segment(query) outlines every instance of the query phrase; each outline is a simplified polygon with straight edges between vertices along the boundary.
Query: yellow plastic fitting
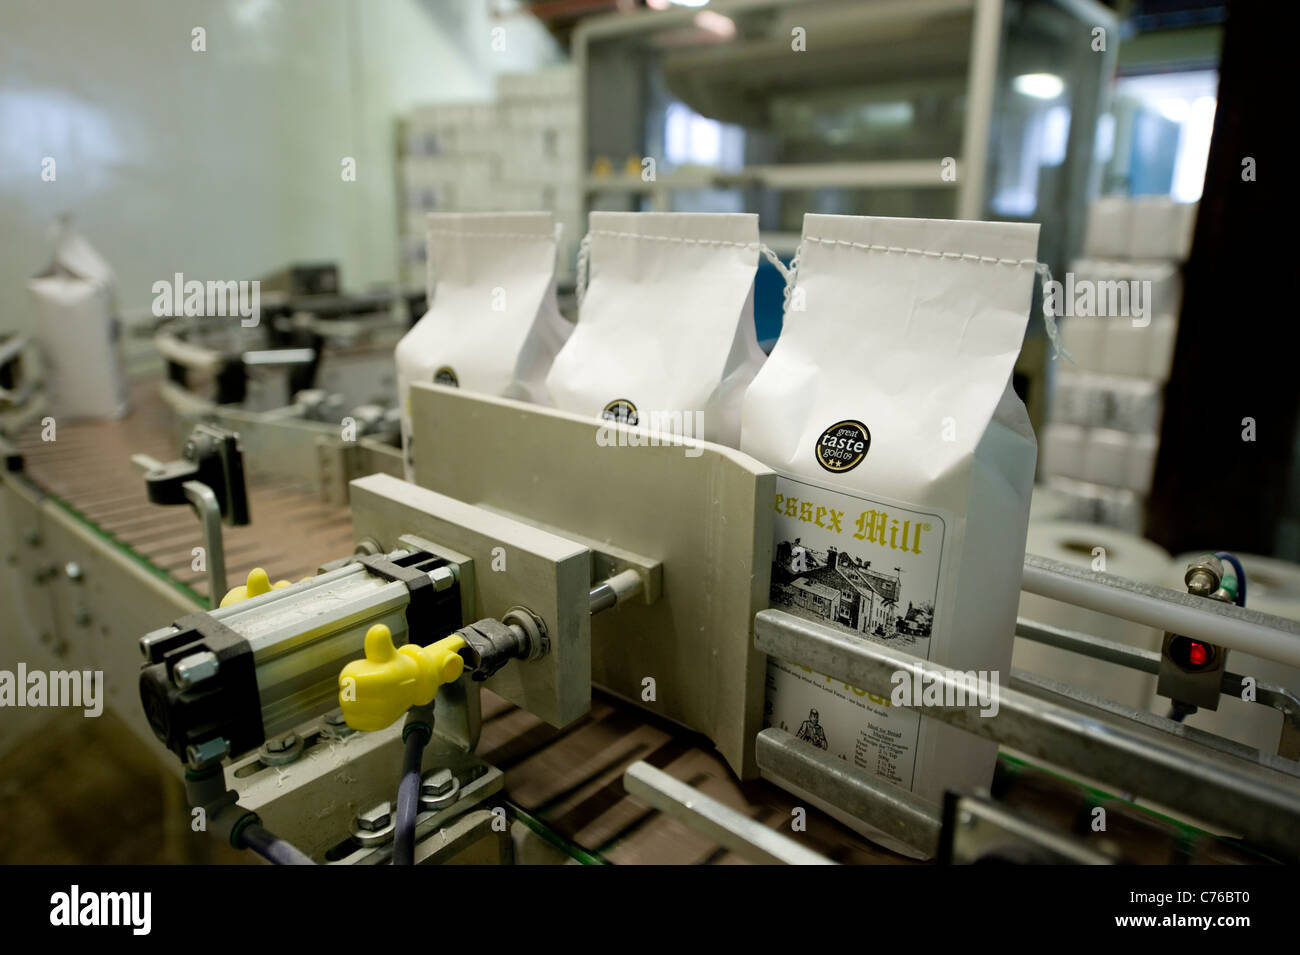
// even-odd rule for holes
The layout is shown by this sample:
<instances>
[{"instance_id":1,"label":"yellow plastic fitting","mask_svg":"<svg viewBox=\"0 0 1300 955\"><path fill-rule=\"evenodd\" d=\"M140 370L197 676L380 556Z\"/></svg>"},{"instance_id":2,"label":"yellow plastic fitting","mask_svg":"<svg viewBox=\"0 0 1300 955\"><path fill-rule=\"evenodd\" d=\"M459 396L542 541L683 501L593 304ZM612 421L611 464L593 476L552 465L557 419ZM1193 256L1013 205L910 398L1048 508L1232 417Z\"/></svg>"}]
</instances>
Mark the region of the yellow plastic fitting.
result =
<instances>
[{"instance_id":1,"label":"yellow plastic fitting","mask_svg":"<svg viewBox=\"0 0 1300 955\"><path fill-rule=\"evenodd\" d=\"M348 663L339 675L339 700L347 724L356 730L377 731L391 725L413 706L426 705L433 701L439 687L459 679L465 664L458 651L466 646L464 639L454 634L425 647L409 644L395 649L389 627L376 623L367 632L364 646L366 658Z\"/></svg>"},{"instance_id":2,"label":"yellow plastic fitting","mask_svg":"<svg viewBox=\"0 0 1300 955\"><path fill-rule=\"evenodd\" d=\"M281 580L272 585L264 568L256 567L249 572L245 585L232 588L220 602L219 606L224 607L268 593L273 589L282 589L290 586L291 582L287 580Z\"/></svg>"}]
</instances>

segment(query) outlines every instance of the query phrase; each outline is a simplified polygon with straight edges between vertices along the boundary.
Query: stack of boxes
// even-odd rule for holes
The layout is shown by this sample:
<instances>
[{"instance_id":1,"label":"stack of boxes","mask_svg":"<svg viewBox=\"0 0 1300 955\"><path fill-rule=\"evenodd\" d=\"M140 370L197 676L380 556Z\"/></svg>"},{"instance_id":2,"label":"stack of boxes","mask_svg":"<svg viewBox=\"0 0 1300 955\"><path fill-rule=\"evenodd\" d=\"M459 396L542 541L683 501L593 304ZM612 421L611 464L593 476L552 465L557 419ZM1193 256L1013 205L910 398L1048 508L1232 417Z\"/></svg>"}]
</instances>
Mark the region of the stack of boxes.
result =
<instances>
[{"instance_id":1,"label":"stack of boxes","mask_svg":"<svg viewBox=\"0 0 1300 955\"><path fill-rule=\"evenodd\" d=\"M531 73L500 76L497 100L489 103L439 104L415 109L405 124L401 165L403 284L408 290L424 287L431 278L426 273L426 213L433 212L551 211L561 228L557 274L562 278L572 275L577 245L583 234L578 154L579 112L576 70L566 65Z\"/></svg>"},{"instance_id":2,"label":"stack of boxes","mask_svg":"<svg viewBox=\"0 0 1300 955\"><path fill-rule=\"evenodd\" d=\"M1108 198L1097 201L1090 211L1084 258L1075 261L1062 283L1056 311L1061 318L1063 342L1074 363L1062 363L1040 447L1046 483L1068 502L1067 517L1141 533L1158 449L1164 386L1170 371L1182 290L1181 265L1189 248L1196 207L1163 198Z\"/></svg>"}]
</instances>

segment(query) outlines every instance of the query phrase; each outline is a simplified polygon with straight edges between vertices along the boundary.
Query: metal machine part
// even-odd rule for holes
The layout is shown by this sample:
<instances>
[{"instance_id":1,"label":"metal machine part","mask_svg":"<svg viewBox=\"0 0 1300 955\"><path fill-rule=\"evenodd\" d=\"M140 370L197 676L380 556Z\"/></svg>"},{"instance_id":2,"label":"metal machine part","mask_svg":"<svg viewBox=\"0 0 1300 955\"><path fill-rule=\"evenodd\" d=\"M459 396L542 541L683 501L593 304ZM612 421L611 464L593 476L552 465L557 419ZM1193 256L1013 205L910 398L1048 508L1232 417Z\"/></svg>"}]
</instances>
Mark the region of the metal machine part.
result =
<instances>
[{"instance_id":1,"label":"metal machine part","mask_svg":"<svg viewBox=\"0 0 1300 955\"><path fill-rule=\"evenodd\" d=\"M642 577L636 570L623 570L596 585L590 592L590 609L593 614L616 607L642 591Z\"/></svg>"},{"instance_id":2,"label":"metal machine part","mask_svg":"<svg viewBox=\"0 0 1300 955\"><path fill-rule=\"evenodd\" d=\"M999 690L997 714L983 714L980 702L971 700L966 685L940 666L881 645L856 640L829 628L780 611L766 610L756 619L756 645L761 649L867 691L889 696L898 674L940 688L945 704L927 706L924 714L1035 756L1072 767L1076 771L1114 784L1232 832L1238 832L1262 848L1287 859L1300 859L1300 791L1291 775L1098 710L1084 712L1062 700L1034 696L1014 687Z\"/></svg>"},{"instance_id":3,"label":"metal machine part","mask_svg":"<svg viewBox=\"0 0 1300 955\"><path fill-rule=\"evenodd\" d=\"M1157 692L1173 701L1174 712L1180 716L1191 714L1199 708L1217 710L1227 662L1228 648L1166 630L1163 640ZM1219 559L1212 555L1206 555L1188 564L1184 579L1190 594L1230 604L1234 602L1233 596L1222 588L1223 568Z\"/></svg>"},{"instance_id":4,"label":"metal machine part","mask_svg":"<svg viewBox=\"0 0 1300 955\"><path fill-rule=\"evenodd\" d=\"M150 502L166 506L190 504L184 485L197 481L210 489L215 497L223 522L230 526L246 525L251 521L244 478L243 460L237 434L211 425L197 425L186 441L181 459L145 471L145 482Z\"/></svg>"},{"instance_id":5,"label":"metal machine part","mask_svg":"<svg viewBox=\"0 0 1300 955\"><path fill-rule=\"evenodd\" d=\"M469 477L443 472L437 461L416 462L461 501L390 478L365 478L353 485L356 536L321 548L305 568L361 539L366 546L314 579L200 617L200 624L156 632L165 713L191 720L183 757L202 765L221 761L241 806L318 860L345 839L357 810L392 798L400 728L356 734L327 715L313 724L309 715L333 710L339 665L359 654L367 623L383 622L410 642L412 587L431 596L457 592L462 614L449 626L418 624L433 640L459 629L471 635L464 656L493 672L487 681L531 713L563 726L563 712L584 712L593 652L617 676L657 675L662 695L681 693L686 699L650 709L707 731L722 747L737 728L734 692L749 672L736 664L735 636L755 620L744 596L764 566L761 535L750 526L735 534L734 516L761 506L763 473L746 469L740 455L706 447L701 461L670 448L600 454L637 494L663 491L658 516L624 515L625 501L529 499L531 476L500 464L532 453L530 428L541 447L555 443L568 471L591 443L590 429L569 417L501 401L426 395L416 389L417 422L448 436L478 434L484 462L465 464ZM1283 857L1296 858L1296 767L1182 726L1019 673L1005 685L997 719L939 710L929 713L1231 830ZM94 585L110 595L94 623L142 632L161 620L185 621L195 605L156 572L111 550L53 502L39 503L20 473L0 475L15 516L15 541L39 530L49 543L23 549L46 568L79 565L40 586L64 588L37 609L53 616L39 628L76 637L73 595ZM1033 557L1026 558L1025 585L1228 647L1250 646L1270 657L1295 653L1297 626L1199 596L1079 572L1064 573ZM468 820L475 779L461 768L472 763L482 721L473 673L441 688L435 701L435 743L421 788L421 809L431 811L454 791L453 807ZM880 824L883 804L850 766L821 767L772 731L756 733L755 762L766 777L795 780ZM765 643L766 612L758 617L758 650L745 645L744 661L777 652L837 675L861 664L853 652L830 657L800 629L791 648ZM690 708L692 698L711 703L713 640L724 650L733 693L709 720ZM1086 651L1152 672L1159 656L1057 631L1048 639L1090 643ZM719 536L704 512L676 502L700 485L716 492L712 504L726 512L727 533ZM892 808L920 839L933 839L937 820L896 799ZM1300 710L1289 690L1263 687L1258 700L1282 709L1291 728ZM925 662L885 652L863 681ZM422 846L439 851L444 823L420 816ZM352 845L336 861L382 861L385 847ZM747 542L756 557L734 562L751 576L713 572ZM675 539L689 523L704 528L697 552L680 551ZM466 420L428 425L429 407L436 399ZM425 571L394 560L401 551L437 558ZM247 745L198 728L225 719ZM494 749L508 739L503 724L521 721L495 719L486 731ZM697 614L692 602L696 588L720 602ZM201 702L202 694L219 689L230 706ZM529 622L551 647L530 660L539 645ZM1224 672L1219 690L1230 693L1236 675ZM275 453L274 427L267 425L265 451ZM716 618L726 624L714 634L699 629ZM533 613L520 618L509 612L522 603ZM385 576L372 557L395 564ZM617 551L615 542L653 557Z\"/></svg>"},{"instance_id":6,"label":"metal machine part","mask_svg":"<svg viewBox=\"0 0 1300 955\"><path fill-rule=\"evenodd\" d=\"M993 863L1012 864L1110 864L1116 861L1104 853L1087 845L1080 839L1030 820L1010 811L988 796L952 794L944 802L944 838L940 845L939 862L952 865Z\"/></svg>"},{"instance_id":7,"label":"metal machine part","mask_svg":"<svg viewBox=\"0 0 1300 955\"><path fill-rule=\"evenodd\" d=\"M319 390L297 392L293 403L282 408L260 411L209 402L169 381L158 386L161 397L182 421L193 423L208 421L238 432L246 456L257 463L259 474L301 481L318 493L321 500L342 506L348 503L348 484L352 479L375 472L401 476L404 466L400 449L395 442L396 411L388 409L378 418L374 409L350 414L344 396Z\"/></svg>"},{"instance_id":8,"label":"metal machine part","mask_svg":"<svg viewBox=\"0 0 1300 955\"><path fill-rule=\"evenodd\" d=\"M503 772L470 755L450 760L445 753L436 753L432 758L436 768L425 770L421 780L418 814L415 819L415 854L417 863L442 860L431 857L453 847L462 834L455 832L453 821L472 811L501 790L504 780ZM346 837L324 852L325 862L343 865L376 865L392 861L397 814L395 800L387 799L361 809L356 815Z\"/></svg>"},{"instance_id":9,"label":"metal machine part","mask_svg":"<svg viewBox=\"0 0 1300 955\"><path fill-rule=\"evenodd\" d=\"M1073 781L1005 754L998 762L990 790L971 793L950 792L945 800L937 858L943 863L1094 864L1192 865L1197 864L1257 864L1277 861L1233 841L1225 840L1169 817Z\"/></svg>"},{"instance_id":10,"label":"metal machine part","mask_svg":"<svg viewBox=\"0 0 1300 955\"><path fill-rule=\"evenodd\" d=\"M833 865L832 861L788 836L774 830L643 761L632 763L623 776L624 786L629 794L715 840L722 846L760 864Z\"/></svg>"},{"instance_id":11,"label":"metal machine part","mask_svg":"<svg viewBox=\"0 0 1300 955\"><path fill-rule=\"evenodd\" d=\"M835 815L844 814L857 819L870 819L873 826L888 836L929 856L935 853L939 843L941 822L937 808L899 787L878 782L846 765L843 761L819 749L801 743L783 730L774 727L762 730L757 739L756 754L762 776Z\"/></svg>"},{"instance_id":12,"label":"metal machine part","mask_svg":"<svg viewBox=\"0 0 1300 955\"><path fill-rule=\"evenodd\" d=\"M1144 625L1294 666L1300 666L1300 623L1219 601L1209 601L1200 596L1134 581L1114 574L1093 571L1029 553L1025 556L1021 590Z\"/></svg>"},{"instance_id":13,"label":"metal machine part","mask_svg":"<svg viewBox=\"0 0 1300 955\"><path fill-rule=\"evenodd\" d=\"M140 674L140 697L155 734L177 757L190 762L194 748L214 738L227 739L231 753L242 753L337 705L337 676L343 665L361 654L367 629L378 622L388 626L396 643L428 643L460 627L462 608L455 567L434 554L401 550L384 556L363 557L322 575L211 612L192 614L140 639L146 663Z\"/></svg>"},{"instance_id":14,"label":"metal machine part","mask_svg":"<svg viewBox=\"0 0 1300 955\"><path fill-rule=\"evenodd\" d=\"M579 662L552 633L554 665L595 684L712 739L735 772L744 779L757 777L753 741L762 724L766 661L751 642L753 614L768 604L775 472L740 451L700 440L612 448L599 441L601 427L627 427L530 404L416 383L410 390L415 483L456 501L474 502L477 515L500 514L545 530L584 547L582 594L557 593L560 614L582 613L587 627ZM480 573L483 587L523 586L528 577L516 569L511 543L498 532L472 549L480 568L490 567L493 547L503 547L512 560L506 573ZM373 535L369 488L381 489L379 478L365 478L351 485L355 527ZM502 687L510 665L494 678L497 692L553 722L537 705L539 687ZM495 617L511 604L522 602L553 624L541 601L506 592L497 608L482 608ZM642 577L637 599L619 598L628 569ZM391 497L408 496L417 511L417 489L392 481ZM618 609L592 617L589 609L607 606L612 598ZM545 671L535 666L530 681L543 682ZM647 679L654 680L654 700L646 699ZM603 577L608 585L591 594L591 585ZM432 530L419 530L422 536L444 539ZM403 517L407 527L421 517Z\"/></svg>"},{"instance_id":15,"label":"metal machine part","mask_svg":"<svg viewBox=\"0 0 1300 955\"><path fill-rule=\"evenodd\" d=\"M1017 620L1016 635L1061 649L1150 674L1159 674L1162 663L1162 654L1093 636L1023 619ZM1255 681L1253 703L1276 709L1283 715L1282 728L1276 752L1278 756L1293 761L1300 759L1300 698L1291 689ZM1242 700L1246 677L1233 672L1223 672L1220 693ZM1251 750L1245 745L1204 733L1205 743L1240 755ZM1143 711L1146 719L1159 719ZM1144 718L1134 710L1132 718Z\"/></svg>"},{"instance_id":16,"label":"metal machine part","mask_svg":"<svg viewBox=\"0 0 1300 955\"><path fill-rule=\"evenodd\" d=\"M457 631L465 640L466 648L462 653L475 681L485 681L513 659L527 660L536 659L546 654L549 644L545 635L545 624L524 608L512 608L501 621L489 618L477 621Z\"/></svg>"},{"instance_id":17,"label":"metal machine part","mask_svg":"<svg viewBox=\"0 0 1300 955\"><path fill-rule=\"evenodd\" d=\"M591 682L590 603L592 552L580 543L386 475L376 474L351 482L351 497L354 528L360 539L372 538L386 548L414 533L433 551L460 553L474 568L474 584L461 590L472 595L472 618L516 623L527 633L530 619L510 617L510 610L525 605L545 642L545 654L533 659L510 657L487 679L487 687L555 726L563 726L584 715L590 707ZM501 659L487 646L501 641L510 645L518 637L497 631L490 638L476 632L466 642L477 640L490 661ZM529 655L544 645L530 637Z\"/></svg>"},{"instance_id":18,"label":"metal machine part","mask_svg":"<svg viewBox=\"0 0 1300 955\"><path fill-rule=\"evenodd\" d=\"M30 341L23 335L14 333L0 336L0 434L4 433L7 426L11 424L11 413L22 410L37 395L40 382L28 372L26 357L30 347ZM23 415L13 415L14 419L21 420Z\"/></svg>"},{"instance_id":19,"label":"metal machine part","mask_svg":"<svg viewBox=\"0 0 1300 955\"><path fill-rule=\"evenodd\" d=\"M250 524L248 497L244 479L242 455L237 434L211 425L201 424L195 427L187 440L180 460L164 464L144 455L133 455L132 463L144 470L148 498L151 503L166 506L189 503L199 517L203 534L203 548L210 592L214 602L218 595L225 593L227 584L222 524L241 526Z\"/></svg>"}]
</instances>

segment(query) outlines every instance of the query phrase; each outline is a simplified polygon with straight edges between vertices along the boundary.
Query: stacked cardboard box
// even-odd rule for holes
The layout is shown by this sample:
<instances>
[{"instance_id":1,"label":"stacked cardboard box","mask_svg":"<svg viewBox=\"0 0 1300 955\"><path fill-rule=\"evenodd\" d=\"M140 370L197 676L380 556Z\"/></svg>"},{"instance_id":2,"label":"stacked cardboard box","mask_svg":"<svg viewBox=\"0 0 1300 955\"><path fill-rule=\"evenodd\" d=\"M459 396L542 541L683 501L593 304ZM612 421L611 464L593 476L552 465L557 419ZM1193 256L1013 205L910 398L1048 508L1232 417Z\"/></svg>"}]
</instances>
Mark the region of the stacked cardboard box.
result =
<instances>
[{"instance_id":1,"label":"stacked cardboard box","mask_svg":"<svg viewBox=\"0 0 1300 955\"><path fill-rule=\"evenodd\" d=\"M577 245L583 234L578 154L579 114L576 71L563 65L532 73L503 75L499 80L497 98L494 102L432 105L416 109L405 122L401 163L403 282L409 289L426 285L426 214L437 211L552 211L561 229L558 273L562 278L572 274Z\"/></svg>"},{"instance_id":2,"label":"stacked cardboard box","mask_svg":"<svg viewBox=\"0 0 1300 955\"><path fill-rule=\"evenodd\" d=\"M1084 257L1075 261L1062 281L1057 307L1065 346L1074 360L1059 370L1040 452L1048 485L1069 503L1067 517L1141 532L1158 449L1164 385L1169 377L1182 293L1181 265L1189 248L1196 207L1163 198L1107 198L1096 202L1090 212Z\"/></svg>"}]
</instances>

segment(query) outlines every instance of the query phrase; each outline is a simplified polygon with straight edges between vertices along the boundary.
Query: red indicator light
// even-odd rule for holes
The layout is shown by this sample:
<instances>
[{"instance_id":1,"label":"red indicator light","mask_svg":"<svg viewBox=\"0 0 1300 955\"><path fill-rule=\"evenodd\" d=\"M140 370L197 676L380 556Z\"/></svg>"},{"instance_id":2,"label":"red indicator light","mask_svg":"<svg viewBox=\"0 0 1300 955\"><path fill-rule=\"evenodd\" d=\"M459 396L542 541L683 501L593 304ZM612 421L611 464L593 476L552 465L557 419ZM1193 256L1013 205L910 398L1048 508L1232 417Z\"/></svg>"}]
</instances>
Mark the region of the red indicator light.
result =
<instances>
[{"instance_id":1,"label":"red indicator light","mask_svg":"<svg viewBox=\"0 0 1300 955\"><path fill-rule=\"evenodd\" d=\"M1209 655L1208 651L1204 644L1194 641L1190 643L1188 654L1190 663L1194 666L1202 666L1207 662Z\"/></svg>"}]
</instances>

